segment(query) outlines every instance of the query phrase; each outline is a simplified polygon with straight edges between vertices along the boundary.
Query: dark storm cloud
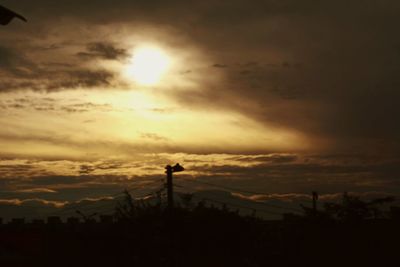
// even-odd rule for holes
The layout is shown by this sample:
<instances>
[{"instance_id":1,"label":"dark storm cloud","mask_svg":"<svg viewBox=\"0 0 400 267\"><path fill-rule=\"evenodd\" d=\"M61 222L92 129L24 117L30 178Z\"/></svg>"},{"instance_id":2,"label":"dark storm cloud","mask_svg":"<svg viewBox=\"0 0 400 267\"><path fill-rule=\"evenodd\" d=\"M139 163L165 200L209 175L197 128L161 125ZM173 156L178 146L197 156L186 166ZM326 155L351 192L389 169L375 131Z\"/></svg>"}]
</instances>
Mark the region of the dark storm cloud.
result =
<instances>
[{"instance_id":1,"label":"dark storm cloud","mask_svg":"<svg viewBox=\"0 0 400 267\"><path fill-rule=\"evenodd\" d=\"M399 8L399 4L394 1L379 3L375 1L345 1L325 2L307 1L303 2L281 1L274 6L273 1L263 1L266 5L243 5L244 11L250 11L249 6L253 6L254 16L251 20L245 13L235 12L232 6L213 11L221 17L209 22L207 43L202 43L206 49L219 49L220 65L231 65L237 60L257 60L258 64L226 68L226 78L220 85L206 86L206 90L197 95L177 95L183 103L188 102L192 105L210 105L209 99L213 99L212 104L238 109L268 124L302 131L310 136L332 138L337 149L374 150L398 151L400 134L399 107L396 102L400 97L400 80L397 74L400 70L398 47L399 40L396 27L400 22L393 10ZM262 16L255 8L270 7ZM218 30L222 31L219 36L212 35ZM232 16L224 24L228 14Z\"/></svg>"},{"instance_id":2,"label":"dark storm cloud","mask_svg":"<svg viewBox=\"0 0 400 267\"><path fill-rule=\"evenodd\" d=\"M398 175L400 171L398 158L386 157L388 158L353 155L326 155L315 156L285 155L271 154L273 155L247 156L238 156L230 158L230 160L246 163L241 165L235 163L215 164L199 161L188 167L192 171L200 172L197 179L222 186L249 190L266 194L292 192L308 194L312 189L324 193L333 193L346 191L361 192L373 191L382 192L389 192L399 195L400 180ZM188 180L193 179L188 176Z\"/></svg>"}]
</instances>

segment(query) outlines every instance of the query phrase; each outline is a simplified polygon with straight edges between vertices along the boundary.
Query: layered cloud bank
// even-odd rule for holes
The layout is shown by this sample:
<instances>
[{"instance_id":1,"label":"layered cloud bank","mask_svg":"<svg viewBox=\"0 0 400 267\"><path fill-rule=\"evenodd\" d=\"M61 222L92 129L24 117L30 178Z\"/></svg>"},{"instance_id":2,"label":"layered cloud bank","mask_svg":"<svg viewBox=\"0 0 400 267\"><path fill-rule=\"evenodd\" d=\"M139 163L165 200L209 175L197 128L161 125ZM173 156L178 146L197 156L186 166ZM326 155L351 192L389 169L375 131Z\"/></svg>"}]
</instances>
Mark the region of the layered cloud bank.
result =
<instances>
[{"instance_id":1,"label":"layered cloud bank","mask_svg":"<svg viewBox=\"0 0 400 267\"><path fill-rule=\"evenodd\" d=\"M46 200L55 207L89 198L96 199L113 198L125 189L129 189L135 197L142 197L164 188L164 167L166 163L180 162L187 170L175 177L178 191L189 193L211 190L225 191L241 198L257 201L266 201L276 199L284 201L308 200L310 191L315 190L324 195L321 199L339 199L341 192L347 191L367 196L384 195L399 196L399 180L395 177L399 170L398 160L378 158L371 159L361 155L324 155L268 154L258 155L213 154L203 155L182 153L176 154L162 153L164 154L137 154L135 158L112 158L89 161L69 160L3 159L0 163L1 185L0 198L4 203L20 205L25 200Z\"/></svg>"}]
</instances>

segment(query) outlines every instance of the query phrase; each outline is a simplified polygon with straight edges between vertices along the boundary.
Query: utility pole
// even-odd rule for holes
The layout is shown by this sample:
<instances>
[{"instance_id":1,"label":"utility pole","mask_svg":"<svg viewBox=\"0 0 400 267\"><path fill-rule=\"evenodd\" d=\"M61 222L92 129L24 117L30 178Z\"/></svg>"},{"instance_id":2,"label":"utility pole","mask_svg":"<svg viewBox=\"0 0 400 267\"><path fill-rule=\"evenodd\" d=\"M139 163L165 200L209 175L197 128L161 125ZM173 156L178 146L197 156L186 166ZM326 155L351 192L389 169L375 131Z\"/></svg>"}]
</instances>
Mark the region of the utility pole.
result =
<instances>
[{"instance_id":1,"label":"utility pole","mask_svg":"<svg viewBox=\"0 0 400 267\"><path fill-rule=\"evenodd\" d=\"M167 197L168 209L172 210L174 206L173 186L173 173L176 172L180 172L184 171L184 168L178 163L174 166L168 165L164 168L166 169L167 181L166 185L167 187Z\"/></svg>"},{"instance_id":2,"label":"utility pole","mask_svg":"<svg viewBox=\"0 0 400 267\"><path fill-rule=\"evenodd\" d=\"M167 185L166 183L167 188L167 192L168 208L171 209L173 208L173 201L174 203L173 196L173 174L172 167L171 165L167 165L166 167L167 181Z\"/></svg>"}]
</instances>

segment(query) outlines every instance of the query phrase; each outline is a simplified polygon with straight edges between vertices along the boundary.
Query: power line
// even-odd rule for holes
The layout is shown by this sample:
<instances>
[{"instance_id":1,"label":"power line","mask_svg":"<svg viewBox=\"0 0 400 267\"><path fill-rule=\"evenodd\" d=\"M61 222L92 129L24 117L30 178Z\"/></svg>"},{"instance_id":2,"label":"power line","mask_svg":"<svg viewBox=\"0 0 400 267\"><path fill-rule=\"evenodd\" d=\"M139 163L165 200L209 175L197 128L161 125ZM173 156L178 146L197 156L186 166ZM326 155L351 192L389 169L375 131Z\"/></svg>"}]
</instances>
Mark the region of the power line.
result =
<instances>
[{"instance_id":1,"label":"power line","mask_svg":"<svg viewBox=\"0 0 400 267\"><path fill-rule=\"evenodd\" d=\"M212 186L230 191L234 191L242 193L253 194L261 195L265 195L267 194L255 192L244 190L239 189L225 186L213 184L212 183L189 180L185 179L184 181L189 181L201 184L206 184L204 185ZM290 210L298 212L302 212L302 210L290 207L280 206L281 205L272 204L264 202L256 202L256 203L273 208ZM182 187L184 186L179 185ZM277 200L279 199L274 199Z\"/></svg>"},{"instance_id":2,"label":"power line","mask_svg":"<svg viewBox=\"0 0 400 267\"><path fill-rule=\"evenodd\" d=\"M220 204L234 207L239 208L246 209L254 211L258 211L263 212L268 214L279 215L280 215L281 217L282 213L272 211L264 209L256 208L243 205L236 204L230 203L223 201L207 198L202 198L197 196L193 196L200 199Z\"/></svg>"},{"instance_id":3,"label":"power line","mask_svg":"<svg viewBox=\"0 0 400 267\"><path fill-rule=\"evenodd\" d=\"M235 191L241 193L257 195L264 195L268 196L270 200L276 200L280 201L280 199L271 197L270 194L262 192L258 192L249 190L245 190L227 186L206 182L190 179L182 179L182 181L190 182L195 183L206 185L231 191ZM268 203L264 202L256 202L267 206L291 210L303 213L303 210L290 207L286 207ZM334 202L320 199L318 201L319 204L331 204L336 202ZM308 200L310 201L298 201L301 203L312 204L312 199ZM391 196L400 198L400 195L392 194L389 195Z\"/></svg>"},{"instance_id":4,"label":"power line","mask_svg":"<svg viewBox=\"0 0 400 267\"><path fill-rule=\"evenodd\" d=\"M199 180L194 180L184 179L184 181L192 182L195 183L202 184L219 188L227 190L234 191L242 193L257 195L270 195L268 194L263 192L259 192L247 190L240 189L227 186L220 185L207 182L197 181ZM269 197L272 199L279 200L278 198L273 198Z\"/></svg>"},{"instance_id":5,"label":"power line","mask_svg":"<svg viewBox=\"0 0 400 267\"><path fill-rule=\"evenodd\" d=\"M82 203L76 203L74 206L68 207L57 212L49 212L44 216L53 215L61 215L66 213L72 210L76 210L81 209L88 206L94 205L98 203L97 201L88 201L90 202ZM108 198L114 199L120 196L123 196L125 192L125 191L130 193L137 190L144 188L142 187L131 188L127 187L129 188L124 189L124 191L116 193L116 194L105 196L104 195L103 200L105 200ZM159 181L153 181L153 182L149 184L153 184ZM92 208L97 208L98 206L94 207ZM148 193L146 196L149 195ZM89 210L90 212L90 209L86 209Z\"/></svg>"},{"instance_id":6,"label":"power line","mask_svg":"<svg viewBox=\"0 0 400 267\"><path fill-rule=\"evenodd\" d=\"M107 207L111 208L108 210L115 210L115 206L113 207L109 207L111 203L106 203L103 205L93 206L88 209L83 210L86 212L98 212L99 208ZM153 190L144 195L143 195L139 197L134 198L134 200L138 201L139 200L144 200L144 199L153 195L160 190L158 189L155 191ZM137 187L136 189L128 190L126 190L127 193L131 192L135 190L137 190ZM124 192L117 194L122 196L125 192ZM96 202L94 202L90 204L96 204Z\"/></svg>"},{"instance_id":7,"label":"power line","mask_svg":"<svg viewBox=\"0 0 400 267\"><path fill-rule=\"evenodd\" d=\"M268 194L257 192L251 191L239 189L227 186L225 186L217 184L210 183L208 182L204 182L196 180L184 179L184 181L186 181L201 184L215 187L227 190L240 192L242 193L255 194L262 195L266 195Z\"/></svg>"},{"instance_id":8,"label":"power line","mask_svg":"<svg viewBox=\"0 0 400 267\"><path fill-rule=\"evenodd\" d=\"M98 201L89 201L85 203L79 202L80 203L75 203L75 205L67 207L57 212L56 212L52 214L60 215L64 214L70 211L75 210L81 209L88 206L94 205L98 203ZM106 200L107 198L111 198L113 199L119 196L123 196L123 192L120 192L114 195L104 196L102 200Z\"/></svg>"}]
</instances>

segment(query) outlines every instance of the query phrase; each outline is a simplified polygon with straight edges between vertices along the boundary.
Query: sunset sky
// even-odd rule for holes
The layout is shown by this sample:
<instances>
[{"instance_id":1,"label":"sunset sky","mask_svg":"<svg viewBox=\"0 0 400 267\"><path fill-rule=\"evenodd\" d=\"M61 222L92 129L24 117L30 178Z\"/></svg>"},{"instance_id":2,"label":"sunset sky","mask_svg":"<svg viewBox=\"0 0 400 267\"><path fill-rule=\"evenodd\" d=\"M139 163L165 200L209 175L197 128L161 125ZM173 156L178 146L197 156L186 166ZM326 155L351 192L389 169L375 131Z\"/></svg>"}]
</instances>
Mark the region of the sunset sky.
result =
<instances>
[{"instance_id":1,"label":"sunset sky","mask_svg":"<svg viewBox=\"0 0 400 267\"><path fill-rule=\"evenodd\" d=\"M4 1L0 4L26 16L28 24L16 19L0 30L0 204L15 205L28 202L59 206L84 199L96 200L118 193L126 187L139 186L144 192L161 186L165 165L179 162L188 170L175 179L191 179L262 193L258 195L239 195L244 198L268 200L271 195L289 201L315 190L327 196L347 191L373 195L400 194L400 89L400 37L398 33L400 2L395 0L374 1L256 0L205 1L117 0L36 0ZM204 185L192 184L192 191L213 189Z\"/></svg>"}]
</instances>

